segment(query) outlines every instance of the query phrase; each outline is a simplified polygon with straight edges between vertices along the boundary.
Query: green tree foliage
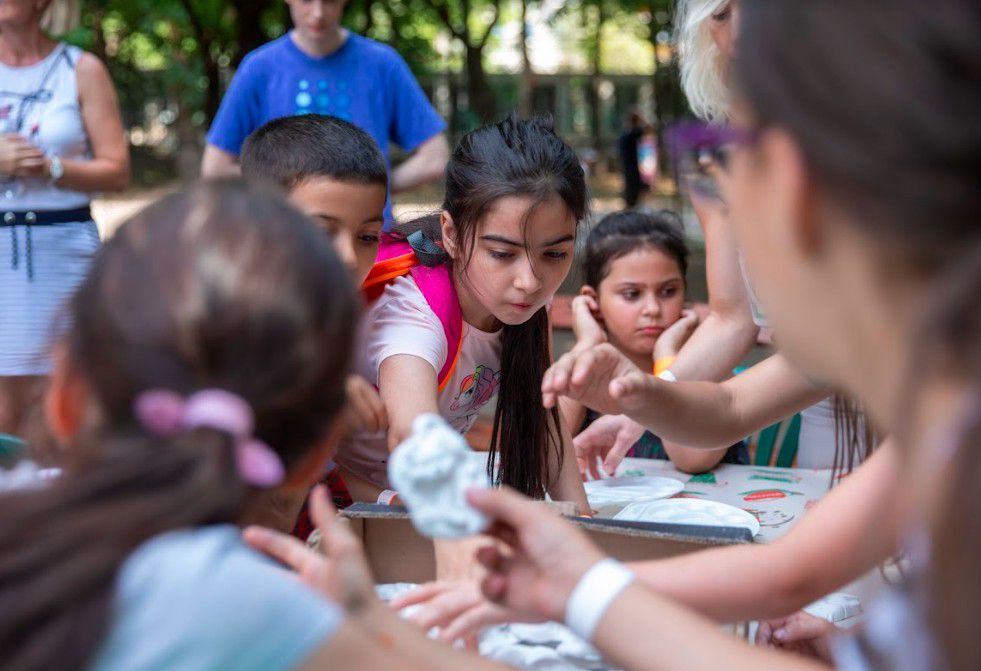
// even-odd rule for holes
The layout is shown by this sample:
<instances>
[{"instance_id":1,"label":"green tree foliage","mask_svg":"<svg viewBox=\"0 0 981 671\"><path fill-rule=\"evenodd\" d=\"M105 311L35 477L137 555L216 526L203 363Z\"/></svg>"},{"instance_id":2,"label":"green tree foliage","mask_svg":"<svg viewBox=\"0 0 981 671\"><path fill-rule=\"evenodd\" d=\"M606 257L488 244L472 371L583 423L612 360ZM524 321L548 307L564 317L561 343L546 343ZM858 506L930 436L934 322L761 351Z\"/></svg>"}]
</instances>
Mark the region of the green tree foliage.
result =
<instances>
[{"instance_id":1,"label":"green tree foliage","mask_svg":"<svg viewBox=\"0 0 981 671\"><path fill-rule=\"evenodd\" d=\"M290 25L287 8L283 0L88 0L83 5L83 24L66 38L95 53L107 63L118 90L127 126L166 136L174 153L186 145L199 146L201 136L213 117L232 73L245 53L284 33ZM498 26L507 21L521 21L528 7L542 6L542 0L349 0L343 23L354 31L392 45L418 75L450 70L462 72L462 87L472 119L463 126L498 117L513 103L527 109L535 77L529 61L524 57L516 99L507 104L498 100L486 74L486 52ZM601 34L604 21L637 22L639 35L645 26L655 53L669 56L653 68L655 109L651 110L659 128L686 109L678 86L677 67L670 50L661 45L672 30L673 0L570 0L555 15L580 12L587 39L568 48L584 50L594 79L600 72ZM595 101L595 79L589 95ZM590 124L599 128L596 114Z\"/></svg>"}]
</instances>

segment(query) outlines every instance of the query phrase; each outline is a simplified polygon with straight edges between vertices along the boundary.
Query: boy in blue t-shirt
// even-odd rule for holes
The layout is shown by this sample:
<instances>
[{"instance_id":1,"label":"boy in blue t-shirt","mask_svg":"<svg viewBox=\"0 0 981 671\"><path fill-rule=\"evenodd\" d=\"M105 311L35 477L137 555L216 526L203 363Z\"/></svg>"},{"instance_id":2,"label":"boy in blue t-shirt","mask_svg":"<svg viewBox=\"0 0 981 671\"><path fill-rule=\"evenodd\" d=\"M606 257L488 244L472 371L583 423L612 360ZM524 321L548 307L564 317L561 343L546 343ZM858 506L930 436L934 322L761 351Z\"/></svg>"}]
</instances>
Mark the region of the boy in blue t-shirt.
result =
<instances>
[{"instance_id":1,"label":"boy in blue t-shirt","mask_svg":"<svg viewBox=\"0 0 981 671\"><path fill-rule=\"evenodd\" d=\"M345 2L322 3L287 0L295 28L285 35L249 53L241 63L225 95L208 134L202 169L203 176L214 176L238 172L238 159L244 139L267 121L280 117L311 113L329 115L348 120L374 137L388 164L390 141L413 155L389 175L390 192L407 190L441 177L450 152L443 133L447 125L432 106L401 57L390 47L347 31L339 23ZM385 210L386 221L392 221L390 201Z\"/></svg>"}]
</instances>

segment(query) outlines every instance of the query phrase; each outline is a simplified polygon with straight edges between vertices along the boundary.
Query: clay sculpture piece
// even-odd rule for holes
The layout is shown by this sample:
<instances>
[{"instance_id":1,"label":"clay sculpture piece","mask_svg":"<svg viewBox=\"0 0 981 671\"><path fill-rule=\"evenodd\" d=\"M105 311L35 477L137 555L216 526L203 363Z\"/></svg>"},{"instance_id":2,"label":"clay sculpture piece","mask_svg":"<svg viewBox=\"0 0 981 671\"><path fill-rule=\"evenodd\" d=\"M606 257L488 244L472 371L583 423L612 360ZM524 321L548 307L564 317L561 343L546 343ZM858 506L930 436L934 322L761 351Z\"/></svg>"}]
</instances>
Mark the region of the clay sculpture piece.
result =
<instances>
[{"instance_id":1,"label":"clay sculpture piece","mask_svg":"<svg viewBox=\"0 0 981 671\"><path fill-rule=\"evenodd\" d=\"M422 534L431 538L461 538L479 533L488 526L487 518L467 503L465 493L473 487L490 487L489 478L463 437L436 414L424 414L414 419L411 435L395 449L390 458L388 466L389 479L408 509L414 526Z\"/></svg>"}]
</instances>

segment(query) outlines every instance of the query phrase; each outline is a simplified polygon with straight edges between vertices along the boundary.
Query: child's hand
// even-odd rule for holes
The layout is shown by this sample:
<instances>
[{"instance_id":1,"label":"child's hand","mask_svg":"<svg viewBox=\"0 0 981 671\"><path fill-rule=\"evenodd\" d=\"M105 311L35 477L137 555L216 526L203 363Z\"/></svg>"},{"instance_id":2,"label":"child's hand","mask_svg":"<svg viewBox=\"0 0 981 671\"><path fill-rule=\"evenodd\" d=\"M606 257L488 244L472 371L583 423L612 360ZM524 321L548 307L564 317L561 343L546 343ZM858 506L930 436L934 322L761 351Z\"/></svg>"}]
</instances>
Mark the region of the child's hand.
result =
<instances>
[{"instance_id":1,"label":"child's hand","mask_svg":"<svg viewBox=\"0 0 981 671\"><path fill-rule=\"evenodd\" d=\"M388 420L386 408L377 390L362 377L357 375L350 375L346 380L345 387L348 403L346 416L349 430L354 431L364 431L370 433L375 433L388 430Z\"/></svg>"},{"instance_id":2,"label":"child's hand","mask_svg":"<svg viewBox=\"0 0 981 671\"><path fill-rule=\"evenodd\" d=\"M547 408L555 407L559 396L567 396L602 414L618 414L640 407L644 403L643 392L650 376L643 373L624 355L610 344L602 344L595 347L576 348L564 355L546 371L542 384L543 405Z\"/></svg>"},{"instance_id":3,"label":"child's hand","mask_svg":"<svg viewBox=\"0 0 981 671\"><path fill-rule=\"evenodd\" d=\"M310 492L309 507L311 518L321 532L324 556L294 537L262 527L249 526L242 533L247 543L296 571L302 580L351 612L359 611L377 602L373 582L360 542L351 531L346 522L339 517L329 500L324 486L317 486Z\"/></svg>"},{"instance_id":4,"label":"child's hand","mask_svg":"<svg viewBox=\"0 0 981 671\"><path fill-rule=\"evenodd\" d=\"M435 627L440 627L439 639L448 643L461 639L467 639L478 634L484 627L510 622L542 622L541 618L519 613L490 602L484 598L478 580L442 581L424 584L390 602L389 606L396 610L416 605L421 607L408 618L425 632Z\"/></svg>"},{"instance_id":5,"label":"child's hand","mask_svg":"<svg viewBox=\"0 0 981 671\"><path fill-rule=\"evenodd\" d=\"M815 617L803 611L799 611L793 615L760 623L757 632L755 641L758 646L780 649L816 659L830 665L833 661L831 653L831 641L840 631L835 625L822 618Z\"/></svg>"},{"instance_id":6,"label":"child's hand","mask_svg":"<svg viewBox=\"0 0 981 671\"><path fill-rule=\"evenodd\" d=\"M625 415L605 415L598 418L583 431L573 439L573 443L580 469L584 477L592 479L601 479L597 464L601 461L606 474L612 476L627 453L645 432L645 428Z\"/></svg>"},{"instance_id":7,"label":"child's hand","mask_svg":"<svg viewBox=\"0 0 981 671\"><path fill-rule=\"evenodd\" d=\"M695 310L685 309L680 318L660 335L655 343L654 350L654 360L658 361L663 359L675 357L696 329L699 323L699 318Z\"/></svg>"},{"instance_id":8,"label":"child's hand","mask_svg":"<svg viewBox=\"0 0 981 671\"><path fill-rule=\"evenodd\" d=\"M598 305L593 297L585 295L579 295L574 298L571 304L571 308L573 320L572 326L576 339L576 348L587 348L607 342L607 337L605 332L598 322Z\"/></svg>"},{"instance_id":9,"label":"child's hand","mask_svg":"<svg viewBox=\"0 0 981 671\"><path fill-rule=\"evenodd\" d=\"M533 621L537 618L563 622L569 597L585 573L605 556L583 532L570 524L554 511L526 498L506 487L495 489L473 489L468 492L468 502L494 521L488 533L508 547L504 550L496 544L483 547L478 553L478 559L489 572L480 585L485 598L504 607L522 621Z\"/></svg>"}]
</instances>

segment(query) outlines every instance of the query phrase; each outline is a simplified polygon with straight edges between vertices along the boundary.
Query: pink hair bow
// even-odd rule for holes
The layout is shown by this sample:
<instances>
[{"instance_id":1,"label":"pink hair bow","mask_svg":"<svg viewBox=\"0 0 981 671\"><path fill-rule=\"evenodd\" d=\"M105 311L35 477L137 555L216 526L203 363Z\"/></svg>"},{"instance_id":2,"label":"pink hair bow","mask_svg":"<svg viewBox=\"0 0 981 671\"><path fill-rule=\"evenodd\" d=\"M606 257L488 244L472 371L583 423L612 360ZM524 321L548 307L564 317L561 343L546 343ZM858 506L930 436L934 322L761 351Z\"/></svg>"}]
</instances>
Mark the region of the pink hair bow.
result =
<instances>
[{"instance_id":1,"label":"pink hair bow","mask_svg":"<svg viewBox=\"0 0 981 671\"><path fill-rule=\"evenodd\" d=\"M235 438L236 463L239 474L246 483L260 487L274 487L283 481L285 470L281 459L268 445L253 436L254 424L254 415L250 406L243 398L233 393L218 389L209 389L196 392L185 398L172 391L158 389L145 391L137 396L134 405L135 415L144 428L158 436L167 437L173 436L182 431L202 427L207 427L226 432Z\"/></svg>"}]
</instances>

